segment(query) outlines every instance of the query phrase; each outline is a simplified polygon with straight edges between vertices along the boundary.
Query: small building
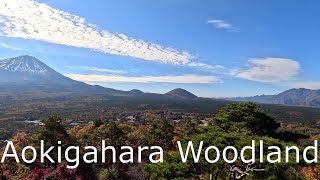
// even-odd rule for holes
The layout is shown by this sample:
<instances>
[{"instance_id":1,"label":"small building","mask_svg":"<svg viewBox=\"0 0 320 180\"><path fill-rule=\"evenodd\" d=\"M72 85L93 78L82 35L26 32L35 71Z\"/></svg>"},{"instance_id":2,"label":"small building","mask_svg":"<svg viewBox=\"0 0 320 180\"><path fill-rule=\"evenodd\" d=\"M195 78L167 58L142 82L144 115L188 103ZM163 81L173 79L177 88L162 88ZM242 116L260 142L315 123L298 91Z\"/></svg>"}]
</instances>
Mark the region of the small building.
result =
<instances>
[{"instance_id":1,"label":"small building","mask_svg":"<svg viewBox=\"0 0 320 180\"><path fill-rule=\"evenodd\" d=\"M137 119L133 116L127 116L127 119L130 121L135 121Z\"/></svg>"}]
</instances>

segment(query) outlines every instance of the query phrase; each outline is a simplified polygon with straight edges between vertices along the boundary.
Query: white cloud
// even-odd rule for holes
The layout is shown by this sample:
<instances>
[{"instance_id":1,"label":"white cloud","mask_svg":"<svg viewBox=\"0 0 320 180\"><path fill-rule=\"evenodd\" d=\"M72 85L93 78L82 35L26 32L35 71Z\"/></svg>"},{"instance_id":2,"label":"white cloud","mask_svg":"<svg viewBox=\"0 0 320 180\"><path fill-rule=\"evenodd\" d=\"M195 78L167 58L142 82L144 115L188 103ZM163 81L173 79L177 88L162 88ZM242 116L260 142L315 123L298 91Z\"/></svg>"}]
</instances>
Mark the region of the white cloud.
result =
<instances>
[{"instance_id":1,"label":"white cloud","mask_svg":"<svg viewBox=\"0 0 320 180\"><path fill-rule=\"evenodd\" d=\"M233 76L254 81L263 82L275 83L280 82L293 80L295 77L299 72L300 68L300 64L296 61L290 59L280 58L273 58L269 57L271 58L252 59L248 61L250 67L246 69L238 70L233 70L230 74Z\"/></svg>"},{"instance_id":2,"label":"white cloud","mask_svg":"<svg viewBox=\"0 0 320 180\"><path fill-rule=\"evenodd\" d=\"M231 23L226 22L225 20L217 19L211 19L213 20L209 20L208 19L207 24L212 24L215 28L222 29L226 30L230 32L234 32L238 31L238 28L234 27Z\"/></svg>"},{"instance_id":3,"label":"white cloud","mask_svg":"<svg viewBox=\"0 0 320 180\"><path fill-rule=\"evenodd\" d=\"M0 46L2 46L6 48L17 50L22 50L19 48L17 48L4 43L0 43Z\"/></svg>"},{"instance_id":4,"label":"white cloud","mask_svg":"<svg viewBox=\"0 0 320 180\"><path fill-rule=\"evenodd\" d=\"M223 82L217 77L213 76L205 76L192 74L175 76L170 75L166 76L144 76L140 77L128 76L120 76L88 74L89 75L81 74L65 74L65 76L78 81L89 82L91 83L96 82L102 83L105 82L124 82L145 83L172 83L193 84L202 84L215 83L219 83Z\"/></svg>"},{"instance_id":5,"label":"white cloud","mask_svg":"<svg viewBox=\"0 0 320 180\"><path fill-rule=\"evenodd\" d=\"M66 66L67 68L76 69L80 69L94 71L101 72L114 73L116 74L127 73L127 71L121 70L117 70L107 69L95 67L81 66Z\"/></svg>"},{"instance_id":6,"label":"white cloud","mask_svg":"<svg viewBox=\"0 0 320 180\"><path fill-rule=\"evenodd\" d=\"M111 33L105 30L99 28L95 25L89 23L83 18L54 8L42 3L39 3L33 0L0 0L0 36L38 40L58 44L82 48L86 48L105 53L125 56L164 63L180 65L188 65L194 62L195 57L188 52L179 50L169 47L165 47L160 45L129 37L123 34Z\"/></svg>"},{"instance_id":7,"label":"white cloud","mask_svg":"<svg viewBox=\"0 0 320 180\"><path fill-rule=\"evenodd\" d=\"M188 66L199 67L201 67L213 69L224 69L224 67L220 65L211 65L203 63L192 62L188 64Z\"/></svg>"}]
</instances>

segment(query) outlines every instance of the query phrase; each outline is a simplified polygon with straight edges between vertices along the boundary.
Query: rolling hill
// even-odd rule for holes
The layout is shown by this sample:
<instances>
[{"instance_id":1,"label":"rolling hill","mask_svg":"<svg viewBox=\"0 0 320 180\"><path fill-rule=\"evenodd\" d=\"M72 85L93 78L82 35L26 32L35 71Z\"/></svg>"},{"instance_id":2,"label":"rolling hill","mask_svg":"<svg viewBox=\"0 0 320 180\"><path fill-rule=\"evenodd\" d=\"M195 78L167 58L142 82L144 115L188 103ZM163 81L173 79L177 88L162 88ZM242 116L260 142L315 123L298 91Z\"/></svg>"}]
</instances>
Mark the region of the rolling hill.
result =
<instances>
[{"instance_id":1,"label":"rolling hill","mask_svg":"<svg viewBox=\"0 0 320 180\"><path fill-rule=\"evenodd\" d=\"M172 97L178 98L182 98L191 99L197 98L197 96L183 89L179 88L175 89L166 93L165 95Z\"/></svg>"}]
</instances>

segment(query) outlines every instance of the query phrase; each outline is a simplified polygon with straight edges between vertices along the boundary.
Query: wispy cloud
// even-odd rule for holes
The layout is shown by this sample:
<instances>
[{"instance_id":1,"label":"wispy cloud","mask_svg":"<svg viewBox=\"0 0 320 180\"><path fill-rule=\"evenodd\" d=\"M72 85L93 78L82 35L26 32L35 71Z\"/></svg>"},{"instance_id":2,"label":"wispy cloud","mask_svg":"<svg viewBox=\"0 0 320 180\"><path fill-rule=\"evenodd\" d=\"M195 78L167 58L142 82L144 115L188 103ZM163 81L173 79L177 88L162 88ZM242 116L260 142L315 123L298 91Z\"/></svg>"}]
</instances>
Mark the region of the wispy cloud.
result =
<instances>
[{"instance_id":1,"label":"wispy cloud","mask_svg":"<svg viewBox=\"0 0 320 180\"><path fill-rule=\"evenodd\" d=\"M240 30L234 26L234 25L230 23L225 21L226 20L216 19L210 19L212 20L208 20L207 23L207 24L211 24L212 25L216 28L219 29L223 29L229 32L236 32Z\"/></svg>"},{"instance_id":2,"label":"wispy cloud","mask_svg":"<svg viewBox=\"0 0 320 180\"><path fill-rule=\"evenodd\" d=\"M193 62L192 62L188 64L188 66L199 67L207 68L212 69L224 69L224 67L220 65L211 65L203 63Z\"/></svg>"},{"instance_id":3,"label":"wispy cloud","mask_svg":"<svg viewBox=\"0 0 320 180\"><path fill-rule=\"evenodd\" d=\"M94 83L93 82L101 83L106 82L124 82L145 83L171 83L192 84L201 84L218 83L222 83L222 79L221 81L218 77L212 76L206 76L191 74L175 76L170 75L166 76L143 76L139 77L131 76L113 76L105 75L87 74L89 75L81 74L65 74L65 76L78 81Z\"/></svg>"},{"instance_id":4,"label":"wispy cloud","mask_svg":"<svg viewBox=\"0 0 320 180\"><path fill-rule=\"evenodd\" d=\"M0 0L0 22L2 26L0 26L0 35L8 37L31 39L44 41L64 45L83 48L87 48L109 54L127 56L135 58L163 63L182 65L187 65L193 62L195 57L188 52L175 49L175 48L163 46L142 40L129 37L123 34L111 33L106 30L98 28L97 26L89 23L83 18L54 8L42 3L39 3L33 0Z\"/></svg>"},{"instance_id":5,"label":"wispy cloud","mask_svg":"<svg viewBox=\"0 0 320 180\"><path fill-rule=\"evenodd\" d=\"M17 50L22 50L20 48L14 47L7 44L3 43L0 42L0 46L2 46L6 48Z\"/></svg>"},{"instance_id":6,"label":"wispy cloud","mask_svg":"<svg viewBox=\"0 0 320 180\"><path fill-rule=\"evenodd\" d=\"M293 80L294 79L296 75L298 75L300 68L300 64L296 61L290 59L280 58L274 58L270 57L268 58L252 59L248 61L249 65L249 67L244 69L240 69L234 70L229 74L231 75L240 78L246 79L254 81L263 82L275 83Z\"/></svg>"},{"instance_id":7,"label":"wispy cloud","mask_svg":"<svg viewBox=\"0 0 320 180\"><path fill-rule=\"evenodd\" d=\"M116 70L101 68L96 67L84 66L66 66L67 68L74 69L80 69L93 71L102 72L113 73L118 74L127 73L127 71L121 70Z\"/></svg>"}]
</instances>

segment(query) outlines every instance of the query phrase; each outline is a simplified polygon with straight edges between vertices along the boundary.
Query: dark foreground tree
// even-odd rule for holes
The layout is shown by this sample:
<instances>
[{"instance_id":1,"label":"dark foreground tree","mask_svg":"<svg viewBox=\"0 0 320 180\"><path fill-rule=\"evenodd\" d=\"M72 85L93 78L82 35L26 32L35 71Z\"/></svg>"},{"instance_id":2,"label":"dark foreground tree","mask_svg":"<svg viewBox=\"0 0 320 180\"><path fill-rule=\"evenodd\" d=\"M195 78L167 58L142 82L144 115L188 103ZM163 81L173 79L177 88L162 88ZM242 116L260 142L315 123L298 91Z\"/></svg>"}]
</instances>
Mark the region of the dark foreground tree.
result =
<instances>
[{"instance_id":1,"label":"dark foreground tree","mask_svg":"<svg viewBox=\"0 0 320 180\"><path fill-rule=\"evenodd\" d=\"M230 104L219 111L208 127L204 127L198 130L199 133L194 134L190 139L193 143L195 150L198 150L200 142L204 141L199 163L195 163L191 154L189 154L187 163L182 163L180 155L177 149L174 150L175 152L168 153L165 158L165 162L161 164L147 164L146 169L150 175L150 179L172 179L178 177L181 179L228 179L232 180L251 179L299 179L300 177L291 167L296 166L295 162L270 164L271 163L243 163L238 157L234 163L226 163L222 158L222 150L228 146L232 146L236 148L239 153L244 146L251 146L252 140L256 140L256 150L254 158L255 162L259 162L258 156L259 154L259 149L258 145L260 140L264 140L264 150L266 154L270 152L266 147L274 145L284 149L285 146L296 145L283 142L284 141L272 137L276 132L279 125L272 117L266 114L253 103L238 103L234 104ZM220 151L220 159L214 163L210 163L204 158L205 149L210 146L216 146ZM215 159L218 155L214 152L209 154L209 159ZM187 144L187 140L182 139L182 145L184 150L186 150ZM234 152L227 152L228 159L234 158ZM245 157L252 157L252 152L246 150ZM292 154L289 159L294 160L296 154Z\"/></svg>"},{"instance_id":2,"label":"dark foreground tree","mask_svg":"<svg viewBox=\"0 0 320 180\"><path fill-rule=\"evenodd\" d=\"M150 136L150 140L151 144L156 145L158 145L164 147L165 150L170 150L173 146L174 128L167 119L161 119L163 120L158 120L156 121L152 124L149 132Z\"/></svg>"},{"instance_id":3,"label":"dark foreground tree","mask_svg":"<svg viewBox=\"0 0 320 180\"><path fill-rule=\"evenodd\" d=\"M276 122L274 118L273 118L267 114L262 110L254 103L232 103L218 111L215 119L214 117L214 123L222 128L226 132L243 132L247 134L263 136L265 135L270 136L274 134L276 130L280 127L280 124Z\"/></svg>"},{"instance_id":4,"label":"dark foreground tree","mask_svg":"<svg viewBox=\"0 0 320 180\"><path fill-rule=\"evenodd\" d=\"M64 127L61 123L62 120L61 117L55 116L51 116L53 117L46 118L41 121L43 125L39 127L37 131L31 136L31 142L33 146L37 149L39 155L40 151L40 143L43 139L45 149L47 149L53 146L56 148L59 146L61 146L63 151L66 147L72 143L72 141L69 135ZM48 160L45 159L46 161L44 165L47 167L52 166L56 167L57 163L52 163ZM57 151L50 151L52 152L48 154L54 159L52 160L57 160ZM59 145L58 142L61 141L61 145Z\"/></svg>"}]
</instances>

